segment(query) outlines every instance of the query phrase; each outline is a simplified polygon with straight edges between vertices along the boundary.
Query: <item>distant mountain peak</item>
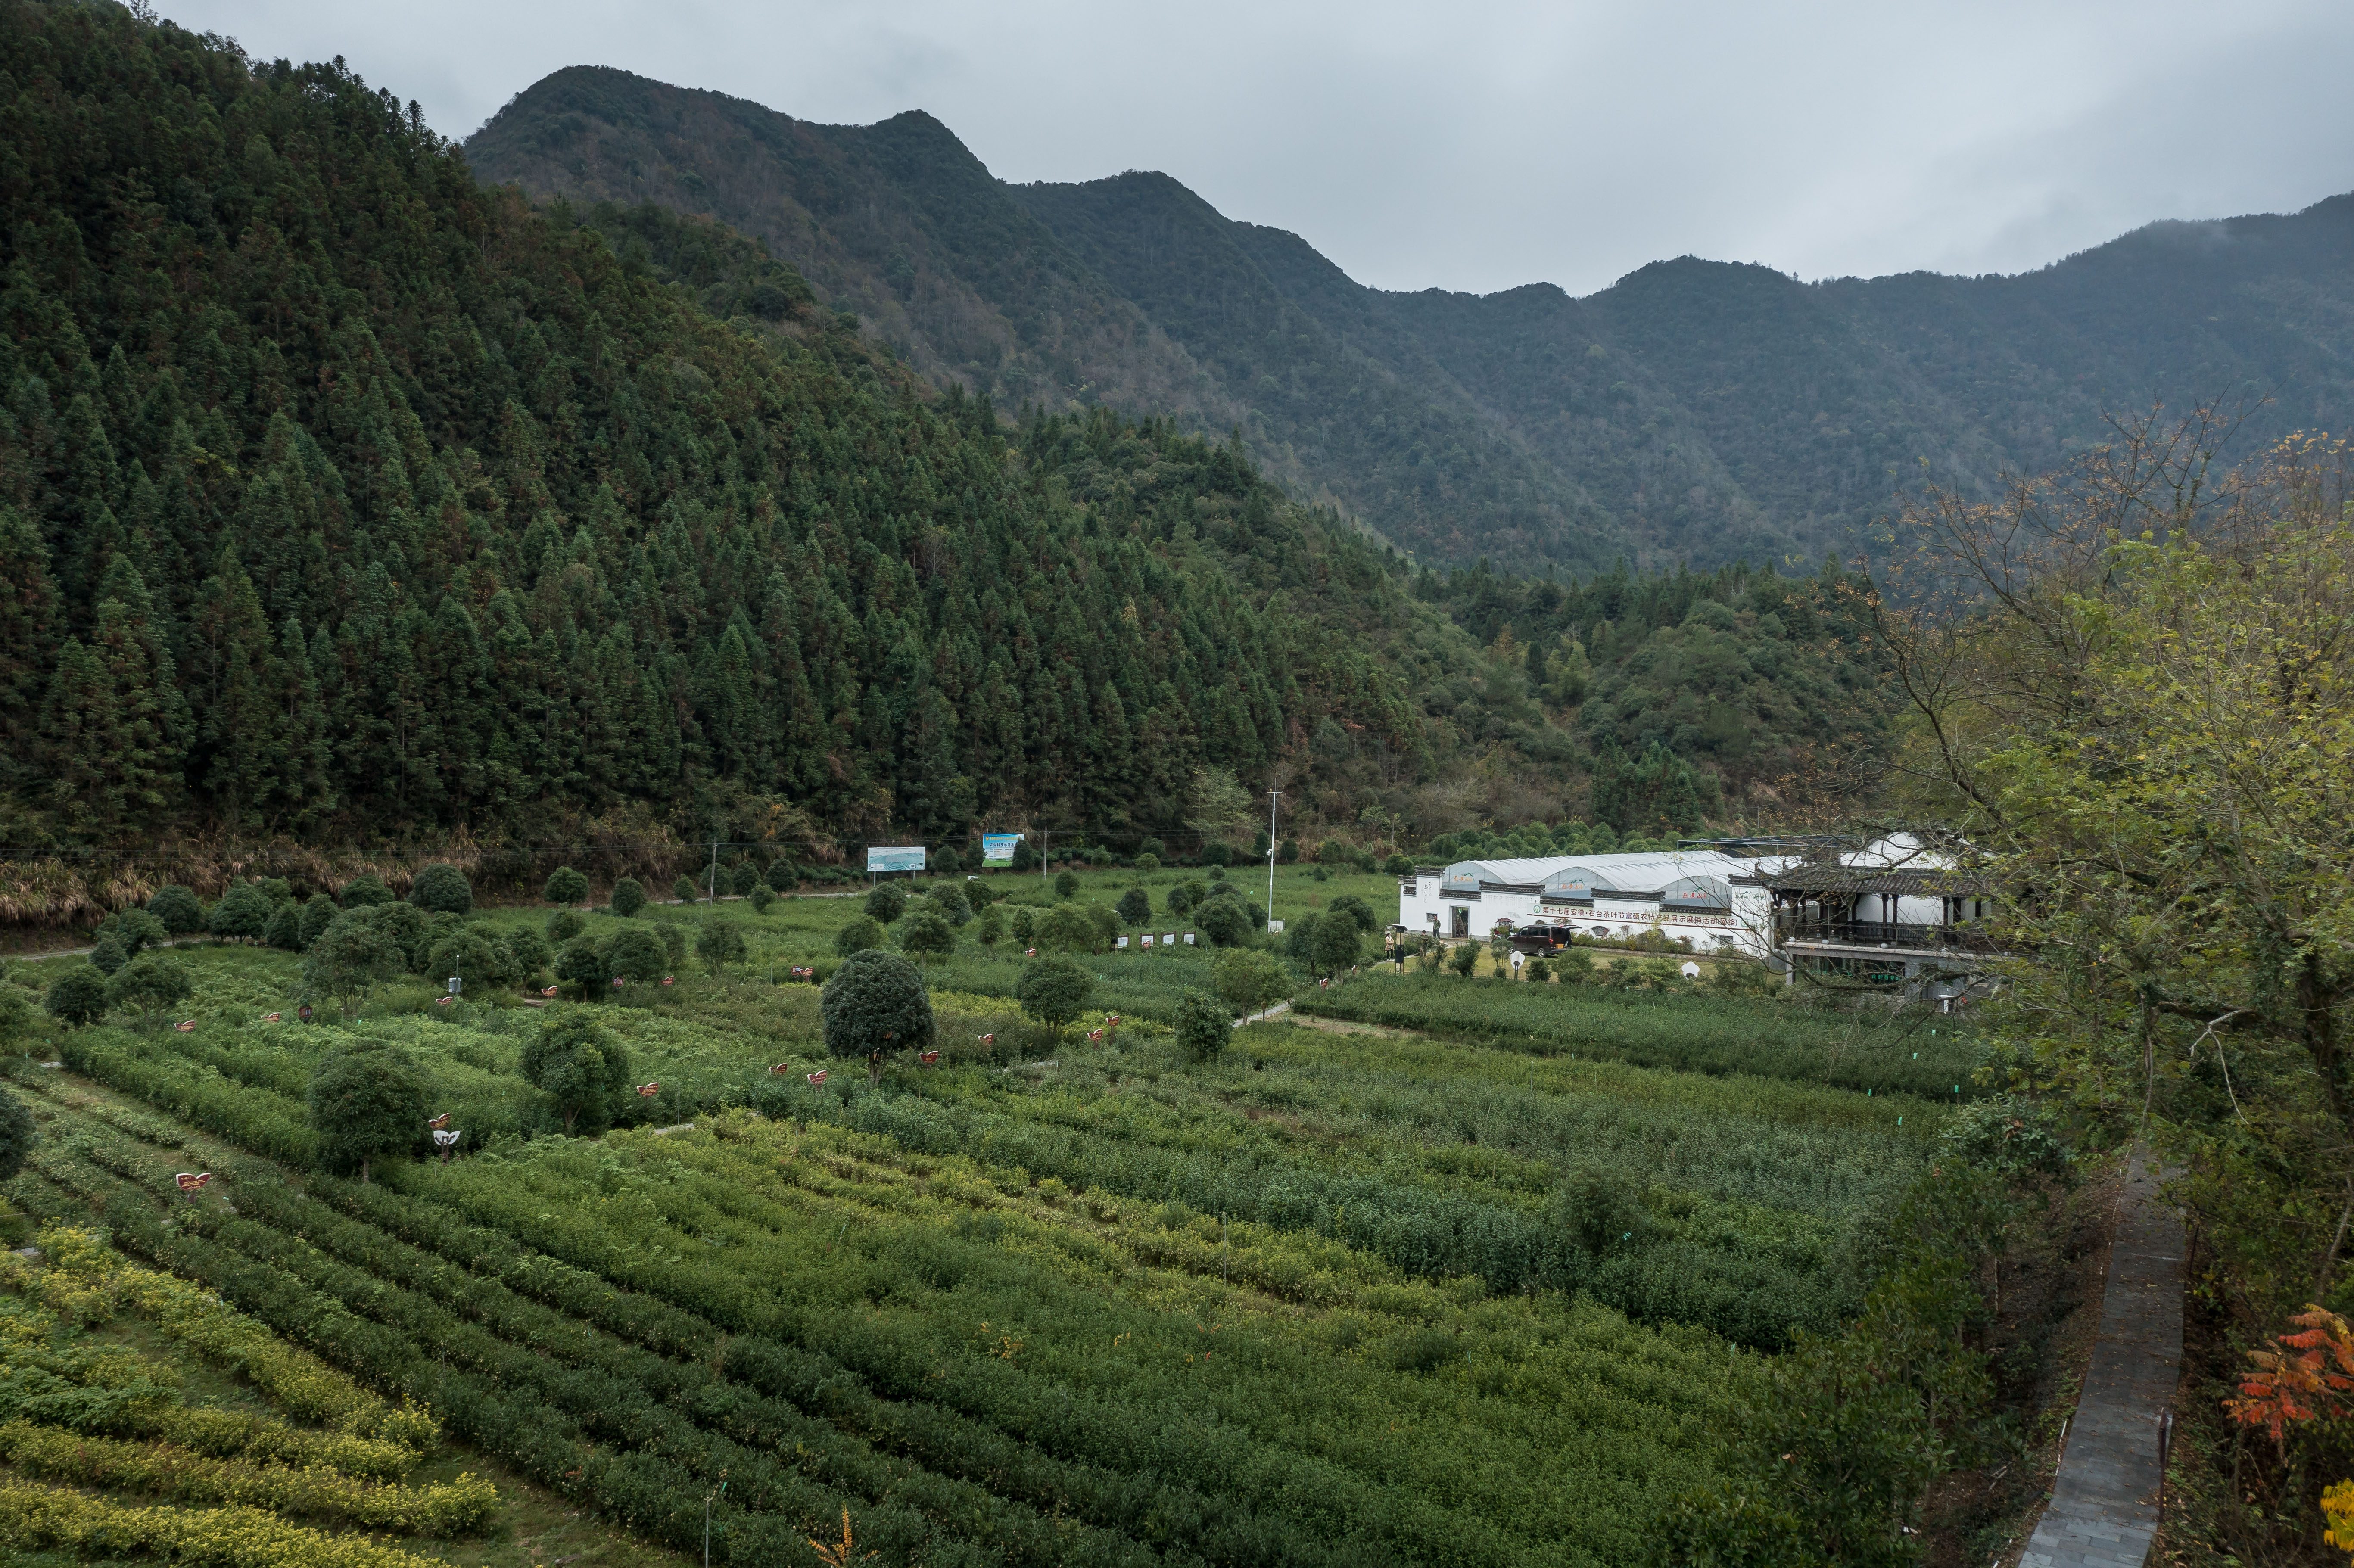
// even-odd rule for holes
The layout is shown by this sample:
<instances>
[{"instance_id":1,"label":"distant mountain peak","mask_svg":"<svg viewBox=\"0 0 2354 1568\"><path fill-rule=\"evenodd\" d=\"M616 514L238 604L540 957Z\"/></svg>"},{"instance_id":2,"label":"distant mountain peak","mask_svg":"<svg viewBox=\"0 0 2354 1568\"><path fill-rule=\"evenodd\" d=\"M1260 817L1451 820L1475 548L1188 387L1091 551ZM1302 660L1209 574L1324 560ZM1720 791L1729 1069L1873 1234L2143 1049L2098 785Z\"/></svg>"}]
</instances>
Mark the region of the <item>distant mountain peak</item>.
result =
<instances>
[{"instance_id":1,"label":"distant mountain peak","mask_svg":"<svg viewBox=\"0 0 2354 1568\"><path fill-rule=\"evenodd\" d=\"M926 375L988 392L1003 407L1110 404L1221 431L1237 428L1268 471L1305 496L1330 501L1426 558L1597 568L1623 552L1641 564L1870 553L1902 487L1922 479L1984 491L2004 471L2047 469L2164 387L2217 397L2255 387L2275 400L2249 433L2354 424L2354 195L2291 216L2151 225L2029 275L1973 280L1926 273L1808 283L1766 265L1681 256L1649 263L1582 301L1546 282L1482 295L1365 289L1293 231L1231 220L1165 172L1134 169L1076 184L998 182L945 123L917 109L865 127L812 125L751 103L592 66L557 71L525 91L466 143L478 172L540 194L656 203L715 217L758 238Z\"/></svg>"}]
</instances>

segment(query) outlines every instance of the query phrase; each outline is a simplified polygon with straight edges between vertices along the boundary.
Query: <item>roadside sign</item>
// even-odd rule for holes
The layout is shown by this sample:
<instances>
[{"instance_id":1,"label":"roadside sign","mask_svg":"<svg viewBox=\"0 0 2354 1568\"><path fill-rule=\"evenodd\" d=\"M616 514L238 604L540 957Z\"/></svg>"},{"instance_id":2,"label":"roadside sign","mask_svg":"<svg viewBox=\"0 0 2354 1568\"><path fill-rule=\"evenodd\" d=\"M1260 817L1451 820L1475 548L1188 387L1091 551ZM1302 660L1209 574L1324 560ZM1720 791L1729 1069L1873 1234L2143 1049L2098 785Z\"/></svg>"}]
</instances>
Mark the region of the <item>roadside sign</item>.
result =
<instances>
[{"instance_id":1,"label":"roadside sign","mask_svg":"<svg viewBox=\"0 0 2354 1568\"><path fill-rule=\"evenodd\" d=\"M1016 847L1024 836L1020 833L982 834L982 862L984 865L1012 865Z\"/></svg>"}]
</instances>

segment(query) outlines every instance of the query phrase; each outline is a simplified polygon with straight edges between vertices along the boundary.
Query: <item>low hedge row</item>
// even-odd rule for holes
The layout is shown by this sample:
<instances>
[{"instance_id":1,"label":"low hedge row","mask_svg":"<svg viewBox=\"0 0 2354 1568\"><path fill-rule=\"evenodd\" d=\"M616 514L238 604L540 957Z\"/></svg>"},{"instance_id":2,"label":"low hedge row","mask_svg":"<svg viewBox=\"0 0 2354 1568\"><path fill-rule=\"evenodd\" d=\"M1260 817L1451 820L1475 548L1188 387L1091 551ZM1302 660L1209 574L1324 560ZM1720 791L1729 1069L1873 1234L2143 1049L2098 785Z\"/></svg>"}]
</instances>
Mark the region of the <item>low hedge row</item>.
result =
<instances>
[{"instance_id":1,"label":"low hedge row","mask_svg":"<svg viewBox=\"0 0 2354 1568\"><path fill-rule=\"evenodd\" d=\"M758 1333L732 1332L707 1319L528 1248L505 1233L473 1225L458 1211L410 1193L320 1177L308 1183L312 1195L415 1245L432 1250L470 1270L663 1354L723 1366L726 1376L828 1420L840 1431L941 1473L984 1485L991 1491L1216 1562L1274 1564L1312 1560L1314 1552L1291 1531L1257 1515L1238 1499L1206 1495L1161 1478L1060 1458L932 1401L885 1398L872 1390L861 1373L823 1353Z\"/></svg>"},{"instance_id":2,"label":"low hedge row","mask_svg":"<svg viewBox=\"0 0 2354 1568\"><path fill-rule=\"evenodd\" d=\"M361 1374L429 1401L458 1433L543 1481L673 1547L700 1544L703 1497L726 1475L728 1499L716 1514L730 1561L771 1562L854 1508L861 1536L893 1560L1136 1565L1151 1555L1131 1542L900 1466L878 1493L851 1495L795 1473L770 1457L786 1430L832 1436L831 1429L738 1390L717 1389L693 1414L734 1429L760 1447L699 1429L696 1420L629 1380L588 1365L561 1365L564 1350L602 1360L585 1328L557 1335L566 1344L514 1345L423 1297L253 1219L191 1209L175 1217L203 1244L145 1213L126 1220L121 1200L138 1192L75 1157L45 1151L36 1159L43 1176L106 1204L122 1245L196 1277ZM239 1186L239 1204L250 1212L269 1182ZM502 1308L511 1328L526 1316L519 1300ZM313 1222L340 1218L313 1204ZM350 1247L366 1240L349 1232L338 1238ZM634 1351L657 1367L679 1366Z\"/></svg>"},{"instance_id":3,"label":"low hedge row","mask_svg":"<svg viewBox=\"0 0 2354 1568\"><path fill-rule=\"evenodd\" d=\"M375 1543L363 1537L332 1534L289 1522L260 1509L241 1506L213 1509L128 1506L64 1489L27 1482L0 1481L0 1545L32 1550L60 1548L80 1556L115 1556L126 1551L152 1552L186 1568L447 1568L438 1561Z\"/></svg>"},{"instance_id":4,"label":"low hedge row","mask_svg":"<svg viewBox=\"0 0 2354 1568\"><path fill-rule=\"evenodd\" d=\"M74 1072L161 1107L202 1128L270 1159L307 1170L319 1162L319 1139L300 1103L268 1089L239 1084L189 1061L139 1044L127 1044L120 1032L104 1030L69 1031L59 1048L61 1060Z\"/></svg>"},{"instance_id":5,"label":"low hedge row","mask_svg":"<svg viewBox=\"0 0 2354 1568\"><path fill-rule=\"evenodd\" d=\"M130 1264L93 1232L53 1225L44 1227L38 1241L51 1271L112 1296L157 1322L166 1334L255 1384L277 1405L292 1415L358 1437L377 1439L423 1453L439 1441L439 1429L426 1412L393 1404L186 1281Z\"/></svg>"},{"instance_id":6,"label":"low hedge row","mask_svg":"<svg viewBox=\"0 0 2354 1568\"><path fill-rule=\"evenodd\" d=\"M302 1468L200 1455L171 1444L140 1443L97 1436L19 1421L0 1424L0 1458L25 1474L88 1488L146 1492L183 1503L241 1505L398 1534L455 1537L479 1533L499 1499L491 1484L468 1473L449 1483L413 1488L368 1482L323 1467Z\"/></svg>"}]
</instances>

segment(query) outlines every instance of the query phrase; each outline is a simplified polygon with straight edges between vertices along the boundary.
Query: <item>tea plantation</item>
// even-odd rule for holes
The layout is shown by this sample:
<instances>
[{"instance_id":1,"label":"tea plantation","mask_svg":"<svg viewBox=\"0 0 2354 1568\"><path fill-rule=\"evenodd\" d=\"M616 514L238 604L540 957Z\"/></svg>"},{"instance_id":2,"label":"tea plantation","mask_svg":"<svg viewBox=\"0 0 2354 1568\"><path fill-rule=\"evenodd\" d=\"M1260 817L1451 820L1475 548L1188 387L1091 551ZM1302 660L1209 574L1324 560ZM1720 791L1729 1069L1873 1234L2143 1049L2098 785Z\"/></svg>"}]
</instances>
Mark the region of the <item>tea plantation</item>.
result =
<instances>
[{"instance_id":1,"label":"tea plantation","mask_svg":"<svg viewBox=\"0 0 2354 1568\"><path fill-rule=\"evenodd\" d=\"M181 944L169 954L194 988L168 1014L50 1028L55 1066L14 1069L41 1134L9 1197L32 1220L103 1229L137 1266L188 1281L477 1456L663 1549L699 1553L708 1512L714 1563L803 1563L848 1520L878 1563L1565 1563L1636 1562L1672 1499L1710 1485L1737 1438L1732 1413L1796 1333L1834 1331L1859 1308L1893 1207L1926 1165L1968 1045L1920 1022L1830 1013L1783 1000L1394 974L1373 963L1300 997L1325 1017L1251 1023L1207 1055L1180 1044L1182 1000L1215 978L1207 946L1080 952L1093 993L1076 1022L1050 1029L1014 1001L1029 964L1008 916L1110 901L1139 879L1100 873L1059 901L1033 880L921 962L937 1022L936 1061L829 1057L816 985L864 905L858 896L583 911L575 944L644 929L668 960L661 977L557 987L472 981L453 1002L420 976L386 980L301 1022L304 958L254 944ZM460 1157L437 1160L424 1131L360 1179L305 1103L321 1062L359 1038L387 1043L412 1063ZM550 1028L588 1019L635 1086L566 1136L557 1091L526 1081L527 1051ZM1387 883L1286 872L1277 907L1295 918ZM549 924L546 908L469 916L490 948ZM46 991L74 959L11 964L10 982ZM744 938L703 942L718 964L686 958L714 921ZM215 1179L191 1198L174 1181L194 1162ZM1183 876L1144 878L1155 906Z\"/></svg>"}]
</instances>

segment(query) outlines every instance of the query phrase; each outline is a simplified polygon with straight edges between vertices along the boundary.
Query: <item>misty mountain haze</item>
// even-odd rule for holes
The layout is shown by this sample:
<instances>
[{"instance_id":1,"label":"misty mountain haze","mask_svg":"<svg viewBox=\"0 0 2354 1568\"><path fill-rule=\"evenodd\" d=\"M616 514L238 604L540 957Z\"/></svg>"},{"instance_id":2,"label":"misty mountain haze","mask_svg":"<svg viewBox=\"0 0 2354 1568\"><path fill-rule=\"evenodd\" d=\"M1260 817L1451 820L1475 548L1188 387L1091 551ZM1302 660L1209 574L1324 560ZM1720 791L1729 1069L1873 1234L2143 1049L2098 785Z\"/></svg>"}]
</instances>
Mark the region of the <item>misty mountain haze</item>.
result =
<instances>
[{"instance_id":1,"label":"misty mountain haze","mask_svg":"<svg viewBox=\"0 0 2354 1568\"><path fill-rule=\"evenodd\" d=\"M596 67L557 71L519 95L465 144L478 175L544 196L654 203L720 219L758 238L918 368L1013 405L1105 403L1240 430L1255 455L1303 494L1331 499L1419 556L1592 568L1624 552L1639 563L1872 553L1871 526L1902 487L1925 480L1982 490L2007 470L2041 470L2104 435L2105 412L2270 396L2246 438L2340 426L2354 397L2354 202L2339 197L2292 217L2154 225L2029 275L1970 279L1922 273L1806 284L1764 267L1681 258L1647 266L1584 300L1543 282L1488 296L1363 288L1292 233L1228 219L1171 177L1133 172L1084 184L1013 185L996 180L945 125L917 111L866 127L812 125L753 103Z\"/></svg>"}]
</instances>

